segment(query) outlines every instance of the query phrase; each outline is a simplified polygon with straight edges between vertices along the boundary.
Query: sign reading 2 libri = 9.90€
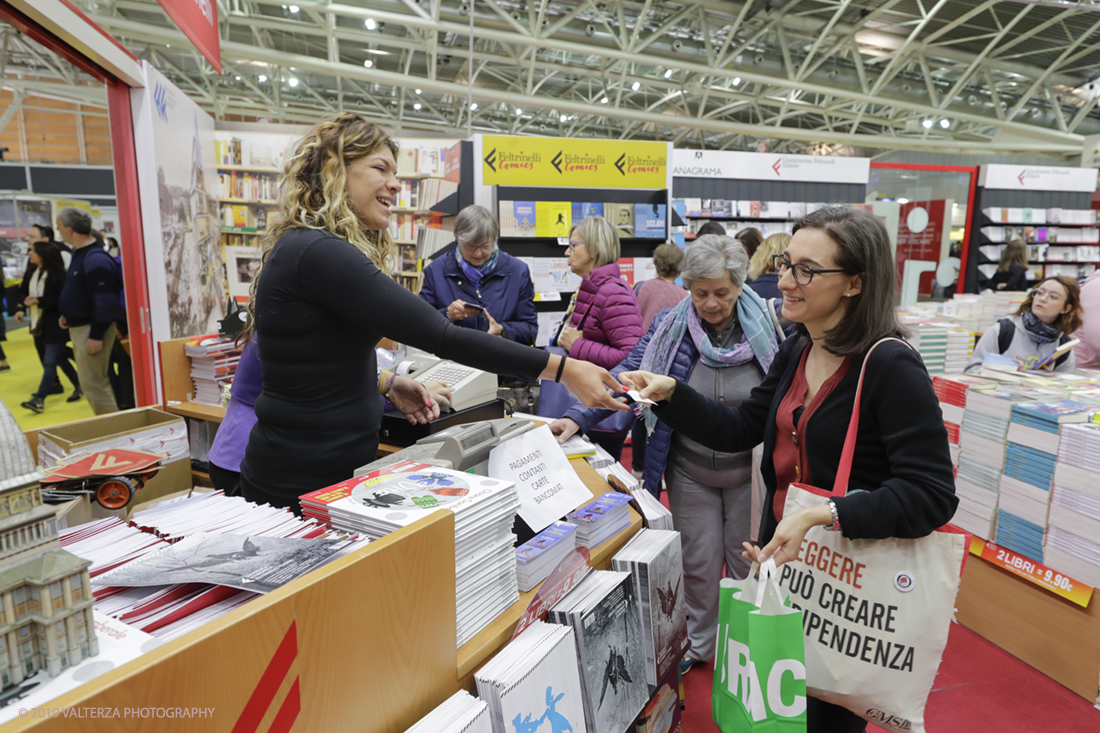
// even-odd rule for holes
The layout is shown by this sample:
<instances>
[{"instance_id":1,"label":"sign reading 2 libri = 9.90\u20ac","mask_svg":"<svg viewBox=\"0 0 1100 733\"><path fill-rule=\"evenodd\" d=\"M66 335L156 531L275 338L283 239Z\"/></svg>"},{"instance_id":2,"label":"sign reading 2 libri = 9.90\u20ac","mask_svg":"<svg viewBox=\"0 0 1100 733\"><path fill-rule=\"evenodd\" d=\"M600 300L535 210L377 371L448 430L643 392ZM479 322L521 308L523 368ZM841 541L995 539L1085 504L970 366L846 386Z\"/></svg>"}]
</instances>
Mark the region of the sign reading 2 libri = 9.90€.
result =
<instances>
[{"instance_id":1,"label":"sign reading 2 libri = 9.90\u20ac","mask_svg":"<svg viewBox=\"0 0 1100 733\"><path fill-rule=\"evenodd\" d=\"M659 142L618 141L500 136L484 136L483 141L483 183L488 185L537 186L563 186L593 188L644 188L659 189L666 188L667 144Z\"/></svg>"}]
</instances>

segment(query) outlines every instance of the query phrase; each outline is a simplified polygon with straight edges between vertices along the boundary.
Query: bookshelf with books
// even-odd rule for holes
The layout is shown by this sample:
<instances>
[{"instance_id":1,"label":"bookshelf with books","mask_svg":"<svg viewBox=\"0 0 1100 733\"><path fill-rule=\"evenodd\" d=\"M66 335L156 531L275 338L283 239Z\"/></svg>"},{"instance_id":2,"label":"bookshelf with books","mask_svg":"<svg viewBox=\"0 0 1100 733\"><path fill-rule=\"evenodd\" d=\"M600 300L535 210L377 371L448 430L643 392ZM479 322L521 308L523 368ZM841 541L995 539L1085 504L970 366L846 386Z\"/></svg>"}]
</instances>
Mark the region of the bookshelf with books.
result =
<instances>
[{"instance_id":1,"label":"bookshelf with books","mask_svg":"<svg viewBox=\"0 0 1100 733\"><path fill-rule=\"evenodd\" d=\"M1052 276L1064 275L1078 280L1094 271L1100 261L1100 233L1096 213L1091 207L1097 180L1093 169L991 164L981 165L974 200L975 224L970 231L964 277L967 292L981 292L995 273L1006 243L1016 238L1022 239L1028 244L1029 282Z\"/></svg>"},{"instance_id":2,"label":"bookshelf with books","mask_svg":"<svg viewBox=\"0 0 1100 733\"><path fill-rule=\"evenodd\" d=\"M500 221L500 249L524 261L530 269L535 291L535 302L541 324L563 316L580 280L569 271L565 253L572 224L587 216L604 216L620 233L620 268L623 279L631 285L656 275L652 266L652 250L668 240L668 189L624 189L493 186L492 208ZM544 346L548 331L541 326L537 346Z\"/></svg>"},{"instance_id":3,"label":"bookshelf with books","mask_svg":"<svg viewBox=\"0 0 1100 733\"><path fill-rule=\"evenodd\" d=\"M675 149L673 156L673 208L684 225L673 230L674 240L682 246L692 239L701 226L711 221L721 224L731 235L744 228L756 227L766 237L778 232L790 232L794 221L809 211L833 205L865 203L870 161L866 158L755 153L739 151L702 151Z\"/></svg>"}]
</instances>

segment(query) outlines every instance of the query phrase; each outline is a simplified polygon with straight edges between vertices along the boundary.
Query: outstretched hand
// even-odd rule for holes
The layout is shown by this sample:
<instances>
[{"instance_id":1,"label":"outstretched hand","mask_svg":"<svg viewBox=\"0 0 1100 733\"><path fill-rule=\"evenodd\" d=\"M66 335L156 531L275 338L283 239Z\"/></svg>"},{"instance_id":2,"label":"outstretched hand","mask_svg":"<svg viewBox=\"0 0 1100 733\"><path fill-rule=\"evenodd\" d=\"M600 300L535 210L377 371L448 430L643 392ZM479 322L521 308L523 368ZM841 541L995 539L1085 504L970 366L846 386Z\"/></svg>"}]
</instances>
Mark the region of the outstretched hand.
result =
<instances>
[{"instance_id":1,"label":"outstretched hand","mask_svg":"<svg viewBox=\"0 0 1100 733\"><path fill-rule=\"evenodd\" d=\"M676 380L670 377L640 370L636 371L624 372L619 375L619 380L626 388L639 391L640 395L655 402L661 402L670 399L676 387Z\"/></svg>"},{"instance_id":2,"label":"outstretched hand","mask_svg":"<svg viewBox=\"0 0 1100 733\"><path fill-rule=\"evenodd\" d=\"M608 371L591 363L575 359L568 359L560 381L585 407L609 409L619 411L629 410L625 397L614 398L613 394L621 391L621 387ZM550 364L542 375L552 378L557 369L558 361L552 358Z\"/></svg>"}]
</instances>

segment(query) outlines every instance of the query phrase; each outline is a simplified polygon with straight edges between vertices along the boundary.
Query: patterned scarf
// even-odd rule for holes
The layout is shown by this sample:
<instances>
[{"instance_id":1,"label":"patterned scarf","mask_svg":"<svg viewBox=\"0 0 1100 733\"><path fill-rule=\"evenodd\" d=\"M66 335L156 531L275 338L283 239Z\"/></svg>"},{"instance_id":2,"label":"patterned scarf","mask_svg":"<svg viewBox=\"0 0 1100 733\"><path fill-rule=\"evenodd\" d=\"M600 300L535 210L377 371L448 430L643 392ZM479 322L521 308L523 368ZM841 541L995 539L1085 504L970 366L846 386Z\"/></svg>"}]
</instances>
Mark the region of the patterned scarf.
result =
<instances>
[{"instance_id":1,"label":"patterned scarf","mask_svg":"<svg viewBox=\"0 0 1100 733\"><path fill-rule=\"evenodd\" d=\"M744 287L736 305L736 316L743 332L742 341L731 348L725 349L714 346L704 329L701 318L695 310L690 295L679 302L656 327L644 354L640 369L657 374L667 375L686 335L690 335L703 363L713 368L721 368L744 364L755 359L762 372L767 373L778 349L779 342L774 323L767 309L767 304L750 288ZM658 418L648 408L644 413L647 432L652 433Z\"/></svg>"},{"instance_id":2,"label":"patterned scarf","mask_svg":"<svg viewBox=\"0 0 1100 733\"><path fill-rule=\"evenodd\" d=\"M1052 342L1059 338L1061 332L1052 325L1045 324L1036 317L1032 311L1028 310L1022 314L1022 321L1025 329L1028 335L1034 343L1038 345Z\"/></svg>"},{"instance_id":3,"label":"patterned scarf","mask_svg":"<svg viewBox=\"0 0 1100 733\"><path fill-rule=\"evenodd\" d=\"M460 268L474 286L478 287L481 278L491 273L495 268L497 264L499 256L499 247L494 245L493 252L487 261L480 266L476 267L466 261L461 252L461 246L456 246L455 255Z\"/></svg>"}]
</instances>

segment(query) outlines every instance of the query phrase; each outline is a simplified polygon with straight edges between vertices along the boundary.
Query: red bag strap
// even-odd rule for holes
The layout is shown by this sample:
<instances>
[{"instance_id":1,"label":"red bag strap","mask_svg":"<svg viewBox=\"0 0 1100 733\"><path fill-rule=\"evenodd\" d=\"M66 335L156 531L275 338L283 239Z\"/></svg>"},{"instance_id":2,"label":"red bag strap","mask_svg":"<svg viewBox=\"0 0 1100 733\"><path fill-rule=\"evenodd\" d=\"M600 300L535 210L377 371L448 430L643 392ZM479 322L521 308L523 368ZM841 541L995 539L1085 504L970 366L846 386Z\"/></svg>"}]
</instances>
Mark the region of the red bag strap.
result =
<instances>
[{"instance_id":1,"label":"red bag strap","mask_svg":"<svg viewBox=\"0 0 1100 733\"><path fill-rule=\"evenodd\" d=\"M897 341L911 348L909 344L903 340L893 337L886 337L874 343L867 353L863 361L849 425L833 489L833 497L842 497L846 495L854 456L855 446L857 438L860 412L861 394L866 369L871 355L878 346L888 341Z\"/></svg>"}]
</instances>

